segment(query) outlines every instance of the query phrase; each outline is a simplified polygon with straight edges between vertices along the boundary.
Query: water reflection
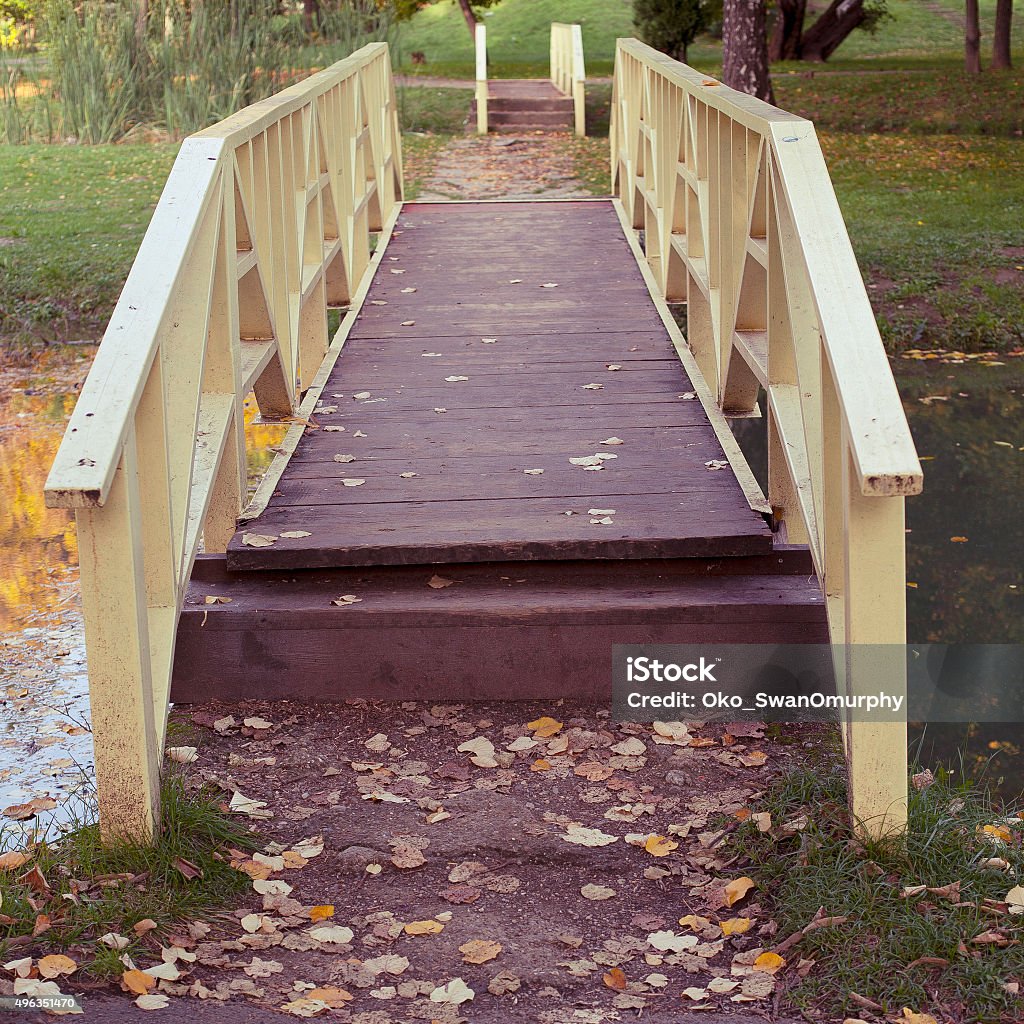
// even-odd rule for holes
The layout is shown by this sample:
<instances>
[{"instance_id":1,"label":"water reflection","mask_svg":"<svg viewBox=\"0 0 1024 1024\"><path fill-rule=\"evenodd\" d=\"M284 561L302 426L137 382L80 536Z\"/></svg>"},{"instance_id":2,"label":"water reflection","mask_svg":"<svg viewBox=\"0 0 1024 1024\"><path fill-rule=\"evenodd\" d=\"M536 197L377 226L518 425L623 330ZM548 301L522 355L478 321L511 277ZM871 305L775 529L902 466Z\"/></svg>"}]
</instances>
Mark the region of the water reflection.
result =
<instances>
[{"instance_id":1,"label":"water reflection","mask_svg":"<svg viewBox=\"0 0 1024 1024\"><path fill-rule=\"evenodd\" d=\"M910 642L1024 643L1024 518L1019 514L1024 485L1024 360L1012 359L1003 367L898 361L894 369L925 475L925 493L907 500L907 631ZM1013 725L963 725L911 730L922 761L945 764L974 775L983 774L1011 798L1024 793L1024 759L1020 759ZM766 477L767 457L763 420L737 420L732 426L762 486Z\"/></svg>"},{"instance_id":2,"label":"water reflection","mask_svg":"<svg viewBox=\"0 0 1024 1024\"><path fill-rule=\"evenodd\" d=\"M85 804L68 797L87 795L92 775L92 746L89 728L84 638L77 591L78 554L73 516L68 510L45 508L43 485L92 357L92 349L62 350L54 347L28 368L0 367L0 579L0 809L51 796L78 815ZM251 487L273 459L272 448L282 440L286 427L257 422L255 402L250 398L246 404L246 434L249 447L249 475ZM28 831L51 824L49 814L0 825L0 848L17 841L19 830ZM61 824L59 811L53 821Z\"/></svg>"}]
</instances>

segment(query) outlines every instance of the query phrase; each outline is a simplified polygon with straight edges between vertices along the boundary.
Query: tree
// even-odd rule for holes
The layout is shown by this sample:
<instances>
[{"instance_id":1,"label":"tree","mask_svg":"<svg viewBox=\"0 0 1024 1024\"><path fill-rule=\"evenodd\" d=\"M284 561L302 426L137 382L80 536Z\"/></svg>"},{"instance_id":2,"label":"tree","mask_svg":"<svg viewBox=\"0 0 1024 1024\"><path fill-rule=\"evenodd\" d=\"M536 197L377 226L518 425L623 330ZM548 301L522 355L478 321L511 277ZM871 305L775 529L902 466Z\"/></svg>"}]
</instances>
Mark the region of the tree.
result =
<instances>
[{"instance_id":1,"label":"tree","mask_svg":"<svg viewBox=\"0 0 1024 1024\"><path fill-rule=\"evenodd\" d=\"M766 26L766 0L725 0L723 11L723 79L726 85L772 103L774 99L768 65Z\"/></svg>"},{"instance_id":2,"label":"tree","mask_svg":"<svg viewBox=\"0 0 1024 1024\"><path fill-rule=\"evenodd\" d=\"M476 25L480 17L480 11L497 5L501 0L456 0L468 28L471 38L475 40ZM440 1L438 0L395 0L395 7L399 20L405 20L413 16L419 10Z\"/></svg>"},{"instance_id":3,"label":"tree","mask_svg":"<svg viewBox=\"0 0 1024 1024\"><path fill-rule=\"evenodd\" d=\"M1013 10L1013 0L997 0L993 45L992 69L1007 69L1011 67L1011 26Z\"/></svg>"},{"instance_id":4,"label":"tree","mask_svg":"<svg viewBox=\"0 0 1024 1024\"><path fill-rule=\"evenodd\" d=\"M857 28L873 34L883 21L891 17L886 0L833 0L810 27L805 29L807 0L776 0L775 18L769 46L769 60L793 60L826 61L844 40Z\"/></svg>"},{"instance_id":5,"label":"tree","mask_svg":"<svg viewBox=\"0 0 1024 1024\"><path fill-rule=\"evenodd\" d=\"M686 62L688 49L694 40L709 24L709 9L705 0L633 0L634 26L642 39L650 45L676 59Z\"/></svg>"},{"instance_id":6,"label":"tree","mask_svg":"<svg viewBox=\"0 0 1024 1024\"><path fill-rule=\"evenodd\" d=\"M979 9L978 0L966 0L965 25L965 66L968 74L979 74L981 71Z\"/></svg>"}]
</instances>

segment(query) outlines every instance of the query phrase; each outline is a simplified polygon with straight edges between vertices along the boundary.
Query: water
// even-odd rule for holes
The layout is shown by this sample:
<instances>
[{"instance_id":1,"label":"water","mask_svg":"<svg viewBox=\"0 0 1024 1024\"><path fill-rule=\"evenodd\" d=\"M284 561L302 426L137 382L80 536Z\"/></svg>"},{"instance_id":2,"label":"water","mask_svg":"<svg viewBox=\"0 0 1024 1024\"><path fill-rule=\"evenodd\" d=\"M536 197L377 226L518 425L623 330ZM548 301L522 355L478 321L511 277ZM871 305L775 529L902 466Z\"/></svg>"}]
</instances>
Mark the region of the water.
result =
<instances>
[{"instance_id":1,"label":"water","mask_svg":"<svg viewBox=\"0 0 1024 1024\"><path fill-rule=\"evenodd\" d=\"M0 367L0 809L48 797L77 815L89 801L93 771L92 739L89 727L84 635L77 590L78 553L72 513L67 510L45 508L43 492L45 480L94 351L92 347L50 348L33 367ZM255 422L255 404L249 399L246 409L250 480L257 479L273 457L271 447L281 441L285 427ZM0 825L0 848L17 841L19 832L59 825L68 815L59 811L12 824L5 818Z\"/></svg>"},{"instance_id":2,"label":"water","mask_svg":"<svg viewBox=\"0 0 1024 1024\"><path fill-rule=\"evenodd\" d=\"M1024 488L1024 358L969 360L955 355L929 360L901 359L893 365L925 477L924 494L907 500L907 634L909 642L1021 643L1024 639L1024 521L1020 507ZM944 766L992 781L1008 799L1024 795L1024 764L1015 735L1019 728L1005 725L912 727L910 734L922 763ZM734 421L734 429L763 487L767 460L763 420Z\"/></svg>"},{"instance_id":3,"label":"water","mask_svg":"<svg viewBox=\"0 0 1024 1024\"><path fill-rule=\"evenodd\" d=\"M63 800L86 786L92 767L83 636L77 596L77 551L72 518L63 510L46 510L42 495L44 481L92 354L92 349L54 349L32 369L0 368L0 756L0 808L41 797ZM908 637L913 641L1021 642L1024 638L1024 521L1019 508L1024 485L1024 358L1001 365L900 360L895 367L926 476L925 494L908 501ZM975 772L984 766L1008 796L1024 792L1024 765L1011 728L991 727L928 729L921 742L924 761L956 761L966 741L965 771ZM282 427L255 423L251 402L247 411L251 478L270 462L270 446L280 442ZM736 424L755 468L764 460L758 420Z\"/></svg>"}]
</instances>

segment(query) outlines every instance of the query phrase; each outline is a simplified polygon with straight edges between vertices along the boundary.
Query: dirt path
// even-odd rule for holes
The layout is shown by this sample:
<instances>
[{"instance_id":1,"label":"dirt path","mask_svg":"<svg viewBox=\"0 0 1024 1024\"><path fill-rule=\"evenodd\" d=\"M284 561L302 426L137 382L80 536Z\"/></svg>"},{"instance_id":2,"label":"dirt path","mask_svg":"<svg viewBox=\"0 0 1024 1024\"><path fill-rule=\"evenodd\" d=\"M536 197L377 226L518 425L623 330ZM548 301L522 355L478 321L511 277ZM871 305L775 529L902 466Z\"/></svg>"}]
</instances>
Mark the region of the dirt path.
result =
<instances>
[{"instance_id":1,"label":"dirt path","mask_svg":"<svg viewBox=\"0 0 1024 1024\"><path fill-rule=\"evenodd\" d=\"M539 133L526 133L517 135L474 135L452 140L439 155L416 201L561 198L589 198L593 196L576 177L571 148L566 144L570 136Z\"/></svg>"}]
</instances>

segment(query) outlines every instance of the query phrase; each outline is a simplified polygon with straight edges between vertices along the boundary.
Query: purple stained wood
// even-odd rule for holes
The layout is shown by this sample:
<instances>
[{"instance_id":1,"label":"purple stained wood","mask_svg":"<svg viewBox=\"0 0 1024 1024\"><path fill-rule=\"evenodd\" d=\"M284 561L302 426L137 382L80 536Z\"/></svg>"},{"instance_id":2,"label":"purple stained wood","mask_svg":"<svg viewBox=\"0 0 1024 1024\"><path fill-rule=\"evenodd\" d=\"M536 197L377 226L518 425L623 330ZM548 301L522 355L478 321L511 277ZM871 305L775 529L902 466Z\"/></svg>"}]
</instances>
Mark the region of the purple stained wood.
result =
<instances>
[{"instance_id":1,"label":"purple stained wood","mask_svg":"<svg viewBox=\"0 0 1024 1024\"><path fill-rule=\"evenodd\" d=\"M647 290L610 202L560 202L407 204L356 321L302 441L261 518L240 530L228 545L227 568L243 570L466 563L476 561L754 556L771 550L771 534L761 515L751 510L734 474L705 465L725 456ZM280 537L267 548L244 545L246 532ZM572 465L569 459L590 458L605 454L601 470ZM306 537L280 538L281 532L309 533Z\"/></svg>"}]
</instances>

